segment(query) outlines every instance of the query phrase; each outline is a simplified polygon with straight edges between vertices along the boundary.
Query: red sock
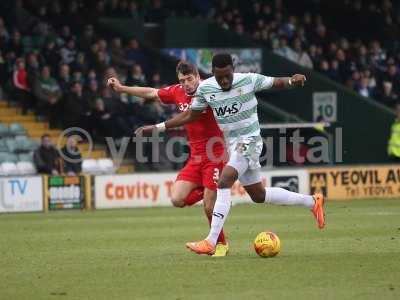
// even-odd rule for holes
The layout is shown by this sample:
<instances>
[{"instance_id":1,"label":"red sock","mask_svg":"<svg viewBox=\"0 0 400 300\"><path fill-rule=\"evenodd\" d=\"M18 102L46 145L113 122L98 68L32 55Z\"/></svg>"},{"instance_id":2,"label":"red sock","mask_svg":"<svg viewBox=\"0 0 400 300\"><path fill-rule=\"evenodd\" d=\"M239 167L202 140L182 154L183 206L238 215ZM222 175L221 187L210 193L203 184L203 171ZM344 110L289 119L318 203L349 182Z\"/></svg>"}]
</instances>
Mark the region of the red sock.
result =
<instances>
[{"instance_id":1,"label":"red sock","mask_svg":"<svg viewBox=\"0 0 400 300\"><path fill-rule=\"evenodd\" d=\"M224 244L225 246L226 242L225 237L223 229L222 229L219 235L217 240L217 244L220 243ZM209 224L211 227L212 215L211 216L207 215L208 220L209 222Z\"/></svg>"},{"instance_id":2,"label":"red sock","mask_svg":"<svg viewBox=\"0 0 400 300\"><path fill-rule=\"evenodd\" d=\"M187 205L185 206L190 206L202 200L204 196L204 188L202 187L198 187L200 188L193 189L189 194L184 201L184 203Z\"/></svg>"}]
</instances>

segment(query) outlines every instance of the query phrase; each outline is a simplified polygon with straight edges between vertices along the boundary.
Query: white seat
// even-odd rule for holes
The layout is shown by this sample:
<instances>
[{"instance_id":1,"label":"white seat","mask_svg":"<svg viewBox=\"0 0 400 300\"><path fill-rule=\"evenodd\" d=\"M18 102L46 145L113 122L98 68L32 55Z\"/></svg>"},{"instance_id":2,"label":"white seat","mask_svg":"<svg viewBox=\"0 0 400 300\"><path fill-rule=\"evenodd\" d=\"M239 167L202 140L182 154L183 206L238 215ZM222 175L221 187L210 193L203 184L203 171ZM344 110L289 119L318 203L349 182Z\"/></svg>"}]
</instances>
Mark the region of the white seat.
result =
<instances>
[{"instance_id":1,"label":"white seat","mask_svg":"<svg viewBox=\"0 0 400 300\"><path fill-rule=\"evenodd\" d=\"M1 163L0 165L0 176L5 176L5 175L1 166Z\"/></svg>"},{"instance_id":2,"label":"white seat","mask_svg":"<svg viewBox=\"0 0 400 300\"><path fill-rule=\"evenodd\" d=\"M20 175L31 175L36 174L36 169L32 162L22 161L23 162L18 162L16 166Z\"/></svg>"},{"instance_id":3,"label":"white seat","mask_svg":"<svg viewBox=\"0 0 400 300\"><path fill-rule=\"evenodd\" d=\"M100 168L101 173L106 174L114 174L115 172L115 168L114 164L112 160L108 158L102 158L104 159L99 159L97 160L99 168Z\"/></svg>"},{"instance_id":4,"label":"white seat","mask_svg":"<svg viewBox=\"0 0 400 300\"><path fill-rule=\"evenodd\" d=\"M82 163L82 171L83 173L94 174L100 174L101 172L97 160L93 159L84 159Z\"/></svg>"},{"instance_id":5,"label":"white seat","mask_svg":"<svg viewBox=\"0 0 400 300\"><path fill-rule=\"evenodd\" d=\"M5 176L9 176L18 175L19 172L18 171L16 164L12 162L3 162L1 165L1 167Z\"/></svg>"}]
</instances>

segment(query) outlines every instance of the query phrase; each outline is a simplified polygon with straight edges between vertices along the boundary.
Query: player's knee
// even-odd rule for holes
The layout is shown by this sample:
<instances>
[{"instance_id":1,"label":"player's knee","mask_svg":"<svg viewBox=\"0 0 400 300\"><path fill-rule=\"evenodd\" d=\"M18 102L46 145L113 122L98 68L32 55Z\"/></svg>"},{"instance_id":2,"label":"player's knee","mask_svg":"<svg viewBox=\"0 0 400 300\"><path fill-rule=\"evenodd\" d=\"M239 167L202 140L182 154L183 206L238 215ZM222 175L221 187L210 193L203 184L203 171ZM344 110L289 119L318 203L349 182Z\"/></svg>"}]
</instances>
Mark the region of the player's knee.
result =
<instances>
[{"instance_id":1,"label":"player's knee","mask_svg":"<svg viewBox=\"0 0 400 300\"><path fill-rule=\"evenodd\" d=\"M221 176L218 181L218 187L219 189L230 188L233 186L234 182L234 180L233 179L226 176Z\"/></svg>"},{"instance_id":2,"label":"player's knee","mask_svg":"<svg viewBox=\"0 0 400 300\"><path fill-rule=\"evenodd\" d=\"M176 197L172 196L171 201L171 202L174 207L179 207L181 208L185 206L185 203L183 199L179 197Z\"/></svg>"},{"instance_id":3,"label":"player's knee","mask_svg":"<svg viewBox=\"0 0 400 300\"><path fill-rule=\"evenodd\" d=\"M259 191L261 192L257 192L253 193L250 195L253 202L258 203L264 203L265 201L265 192L263 191Z\"/></svg>"}]
</instances>

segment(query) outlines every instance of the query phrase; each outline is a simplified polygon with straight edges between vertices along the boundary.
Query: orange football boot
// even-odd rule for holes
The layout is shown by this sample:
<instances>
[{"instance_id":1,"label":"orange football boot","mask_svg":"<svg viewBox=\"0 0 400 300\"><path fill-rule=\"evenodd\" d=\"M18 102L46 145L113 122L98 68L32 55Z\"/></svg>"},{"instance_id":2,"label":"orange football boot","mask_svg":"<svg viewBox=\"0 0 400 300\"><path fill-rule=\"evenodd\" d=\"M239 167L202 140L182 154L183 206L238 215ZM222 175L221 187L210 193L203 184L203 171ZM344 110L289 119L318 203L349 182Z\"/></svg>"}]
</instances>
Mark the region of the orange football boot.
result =
<instances>
[{"instance_id":1,"label":"orange football boot","mask_svg":"<svg viewBox=\"0 0 400 300\"><path fill-rule=\"evenodd\" d=\"M316 219L319 229L323 229L325 225L325 221L324 204L325 200L323 195L319 193L317 193L313 195L314 201L315 201L314 206L311 210L311 211Z\"/></svg>"},{"instance_id":2,"label":"orange football boot","mask_svg":"<svg viewBox=\"0 0 400 300\"><path fill-rule=\"evenodd\" d=\"M192 251L198 254L202 254L213 255L215 252L215 246L214 246L207 240L201 240L203 241L194 242L190 242L186 243L186 247Z\"/></svg>"}]
</instances>

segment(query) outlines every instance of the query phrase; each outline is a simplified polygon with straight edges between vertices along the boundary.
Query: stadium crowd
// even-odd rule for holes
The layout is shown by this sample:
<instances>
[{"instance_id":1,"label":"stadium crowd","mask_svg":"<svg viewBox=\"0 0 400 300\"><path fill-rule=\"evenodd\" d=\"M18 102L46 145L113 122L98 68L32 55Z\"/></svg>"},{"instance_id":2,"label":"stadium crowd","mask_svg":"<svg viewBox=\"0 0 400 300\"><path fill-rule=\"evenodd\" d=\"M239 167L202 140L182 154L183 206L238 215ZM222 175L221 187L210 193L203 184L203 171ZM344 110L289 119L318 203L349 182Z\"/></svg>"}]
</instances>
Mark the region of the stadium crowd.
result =
<instances>
[{"instance_id":1,"label":"stadium crowd","mask_svg":"<svg viewBox=\"0 0 400 300\"><path fill-rule=\"evenodd\" d=\"M304 7L304 0L297 4L292 1L277 0L273 1L253 1L250 9L240 2L235 5L228 1L224 0L218 2L213 16L217 23L224 28L235 31L239 35L247 34L260 44L271 49L275 53L307 68L315 69L333 80L341 83L363 96L372 98L392 108L399 99L400 91L400 56L398 39L400 32L400 5L389 0L379 1L336 1L333 8L326 4L326 9L329 13L324 14L323 7L319 1L308 1L309 5ZM345 36L337 33L349 33Z\"/></svg>"},{"instance_id":2,"label":"stadium crowd","mask_svg":"<svg viewBox=\"0 0 400 300\"><path fill-rule=\"evenodd\" d=\"M0 70L1 88L12 95L21 105L24 111L33 110L39 115L47 117L53 127L64 127L79 126L87 130L95 137L111 136L117 138L131 135L134 129L146 123L153 123L165 118L165 113L171 113L170 109L157 103L144 103L141 99L117 95L105 86L105 78L118 75L127 85L133 85L159 87L164 85L158 71L152 67L139 42L134 38L125 41L120 38L107 39L97 32L95 26L82 18L82 14L78 14L78 1L70 1L66 8L67 14L61 13L64 8L61 1L52 1L46 5L37 6L36 16L29 18L18 18L18 14L15 22L7 24L4 16L0 17ZM29 7L30 1L26 1L24 8ZM20 15L25 10L21 7Z\"/></svg>"}]
</instances>

